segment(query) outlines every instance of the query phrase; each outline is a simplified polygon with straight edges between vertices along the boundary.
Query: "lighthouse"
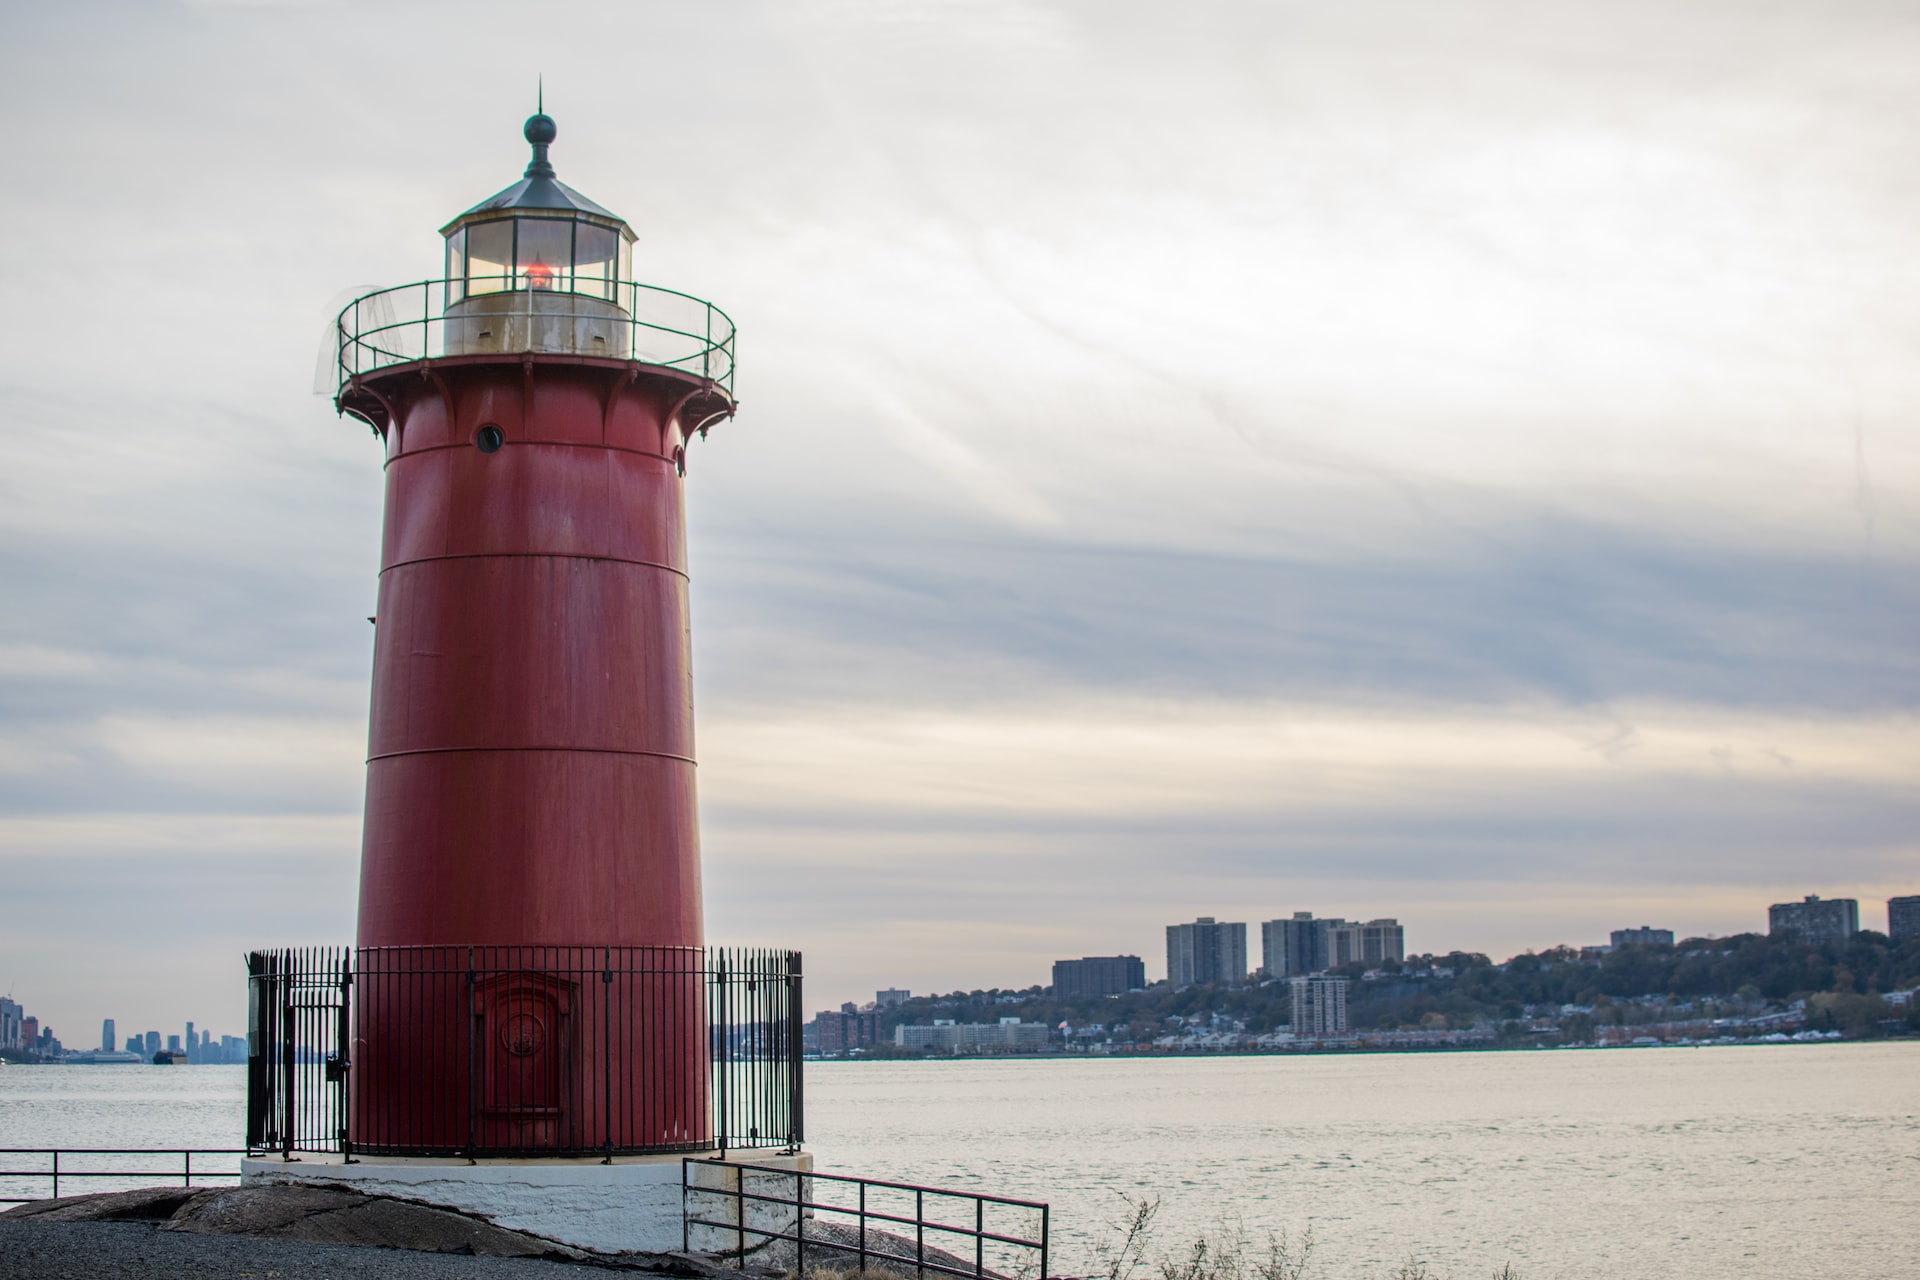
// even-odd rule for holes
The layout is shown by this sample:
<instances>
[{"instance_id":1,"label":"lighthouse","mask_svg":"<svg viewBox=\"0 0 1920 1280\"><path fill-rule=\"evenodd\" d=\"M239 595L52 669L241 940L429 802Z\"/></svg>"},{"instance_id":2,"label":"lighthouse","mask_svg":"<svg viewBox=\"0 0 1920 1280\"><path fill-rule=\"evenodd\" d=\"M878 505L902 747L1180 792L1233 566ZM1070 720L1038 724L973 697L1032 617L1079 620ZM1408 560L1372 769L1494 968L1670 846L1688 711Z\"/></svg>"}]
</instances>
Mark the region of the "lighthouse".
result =
<instances>
[{"instance_id":1,"label":"lighthouse","mask_svg":"<svg viewBox=\"0 0 1920 1280\"><path fill-rule=\"evenodd\" d=\"M800 1167L799 955L784 950L708 948L703 930L684 497L689 446L734 416L734 323L714 304L635 279L636 234L625 220L559 180L552 157L558 126L542 109L524 124L530 158L520 179L442 226L442 276L368 293L340 312L333 339L335 405L381 443L385 489L355 946L338 950L257 952L250 959L249 1146L258 1152L248 1176L346 1182L467 1208L587 1247L679 1247L679 1223L654 1224L634 1207L678 1190L680 1155L749 1153Z\"/></svg>"}]
</instances>

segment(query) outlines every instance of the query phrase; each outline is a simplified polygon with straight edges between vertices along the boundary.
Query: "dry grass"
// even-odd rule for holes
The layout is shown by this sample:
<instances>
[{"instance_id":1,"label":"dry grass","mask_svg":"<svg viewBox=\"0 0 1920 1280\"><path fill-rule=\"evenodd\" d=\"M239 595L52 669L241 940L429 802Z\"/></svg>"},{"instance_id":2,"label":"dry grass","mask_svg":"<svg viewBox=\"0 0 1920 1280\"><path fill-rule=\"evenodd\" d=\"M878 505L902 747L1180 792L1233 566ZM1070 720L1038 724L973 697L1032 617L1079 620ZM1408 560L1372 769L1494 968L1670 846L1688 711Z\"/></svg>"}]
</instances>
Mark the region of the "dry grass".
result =
<instances>
[{"instance_id":1,"label":"dry grass","mask_svg":"<svg viewBox=\"0 0 1920 1280\"><path fill-rule=\"evenodd\" d=\"M1284 1230L1271 1230L1256 1240L1238 1223L1223 1224L1208 1235L1199 1236L1178 1252L1153 1252L1153 1232L1161 1201L1155 1198L1136 1198L1120 1193L1128 1211L1114 1225L1114 1239L1094 1244L1088 1280L1134 1280L1143 1271L1159 1280L1315 1280L1314 1254L1316 1242L1310 1226L1294 1237ZM1417 1259L1410 1259L1389 1273L1383 1280L1448 1280ZM1491 1280L1521 1280L1520 1273L1508 1262L1491 1273Z\"/></svg>"}]
</instances>

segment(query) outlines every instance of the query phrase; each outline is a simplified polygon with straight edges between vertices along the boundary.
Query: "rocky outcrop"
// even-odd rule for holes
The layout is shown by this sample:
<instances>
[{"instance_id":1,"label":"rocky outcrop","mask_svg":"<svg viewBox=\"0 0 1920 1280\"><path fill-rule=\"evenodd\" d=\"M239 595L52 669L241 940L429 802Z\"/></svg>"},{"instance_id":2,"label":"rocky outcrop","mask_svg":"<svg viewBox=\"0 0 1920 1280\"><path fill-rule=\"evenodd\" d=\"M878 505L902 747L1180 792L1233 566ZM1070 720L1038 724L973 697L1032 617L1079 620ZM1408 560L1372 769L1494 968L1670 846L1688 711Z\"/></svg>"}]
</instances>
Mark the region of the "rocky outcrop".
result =
<instances>
[{"instance_id":1,"label":"rocky outcrop","mask_svg":"<svg viewBox=\"0 0 1920 1280\"><path fill-rule=\"evenodd\" d=\"M50 1222L157 1220L164 1231L336 1244L361 1245L494 1257L537 1257L580 1261L589 1255L564 1245L500 1227L475 1217L426 1205L332 1188L282 1185L212 1189L153 1188L34 1202L16 1207L0 1217Z\"/></svg>"}]
</instances>

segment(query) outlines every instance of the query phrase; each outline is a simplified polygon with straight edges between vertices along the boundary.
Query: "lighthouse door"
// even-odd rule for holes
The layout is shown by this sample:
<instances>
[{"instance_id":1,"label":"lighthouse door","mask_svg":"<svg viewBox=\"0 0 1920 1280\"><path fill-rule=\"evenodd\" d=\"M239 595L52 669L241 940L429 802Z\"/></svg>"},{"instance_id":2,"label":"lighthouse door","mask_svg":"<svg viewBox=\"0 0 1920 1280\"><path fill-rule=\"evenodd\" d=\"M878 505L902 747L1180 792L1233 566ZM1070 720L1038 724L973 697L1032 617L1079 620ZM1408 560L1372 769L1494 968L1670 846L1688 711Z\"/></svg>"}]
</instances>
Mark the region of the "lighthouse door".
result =
<instances>
[{"instance_id":1,"label":"lighthouse door","mask_svg":"<svg viewBox=\"0 0 1920 1280\"><path fill-rule=\"evenodd\" d=\"M547 973L507 972L476 982L474 990L475 1045L479 1078L481 1147L527 1151L566 1146L571 1143L569 1097L574 1055L575 1020L573 1016L576 983Z\"/></svg>"}]
</instances>

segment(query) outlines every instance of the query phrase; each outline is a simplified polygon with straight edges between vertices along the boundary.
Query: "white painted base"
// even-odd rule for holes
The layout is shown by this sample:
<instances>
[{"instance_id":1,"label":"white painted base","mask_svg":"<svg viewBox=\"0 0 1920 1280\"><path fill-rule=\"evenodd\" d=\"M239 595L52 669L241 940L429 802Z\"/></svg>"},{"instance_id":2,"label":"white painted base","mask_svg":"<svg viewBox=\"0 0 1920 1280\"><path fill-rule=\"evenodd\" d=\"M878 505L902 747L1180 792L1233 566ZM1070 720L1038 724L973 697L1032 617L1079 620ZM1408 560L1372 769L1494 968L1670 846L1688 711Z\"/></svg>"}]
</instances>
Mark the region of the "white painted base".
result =
<instances>
[{"instance_id":1,"label":"white painted base","mask_svg":"<svg viewBox=\"0 0 1920 1280\"><path fill-rule=\"evenodd\" d=\"M243 1185L282 1183L330 1186L414 1201L480 1216L500 1226L599 1253L679 1251L683 1245L682 1162L679 1156L623 1157L608 1165L595 1158L522 1161L383 1157L358 1157L349 1164L336 1155L306 1154L288 1162L278 1157L250 1158L242 1162ZM809 1153L733 1152L728 1162L810 1172L813 1159ZM712 1185L716 1170L702 1169L701 1184Z\"/></svg>"}]
</instances>

